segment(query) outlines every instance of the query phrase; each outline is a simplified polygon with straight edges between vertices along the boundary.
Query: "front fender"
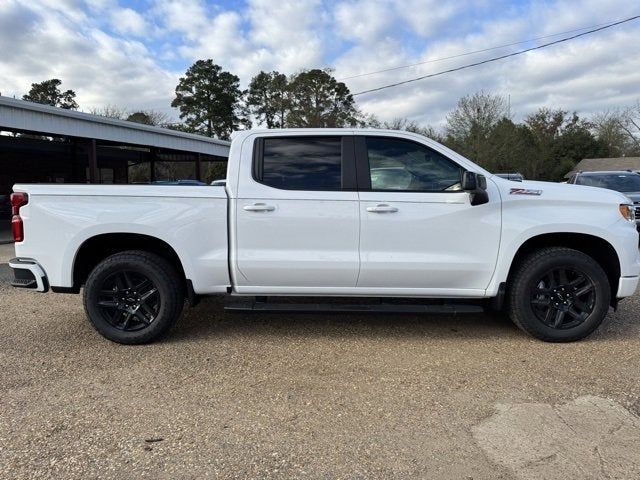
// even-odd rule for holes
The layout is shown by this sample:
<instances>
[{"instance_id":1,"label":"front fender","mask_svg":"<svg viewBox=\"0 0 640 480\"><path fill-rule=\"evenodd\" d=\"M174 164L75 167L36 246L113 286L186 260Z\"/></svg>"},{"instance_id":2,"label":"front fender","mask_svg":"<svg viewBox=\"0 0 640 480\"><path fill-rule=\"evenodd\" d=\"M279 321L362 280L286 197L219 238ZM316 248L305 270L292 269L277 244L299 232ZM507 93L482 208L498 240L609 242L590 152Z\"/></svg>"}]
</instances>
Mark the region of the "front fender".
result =
<instances>
[{"instance_id":1,"label":"front fender","mask_svg":"<svg viewBox=\"0 0 640 480\"><path fill-rule=\"evenodd\" d=\"M557 222L536 225L519 232L510 231L503 232L497 266L493 277L487 289L486 296L491 297L497 295L501 283L507 281L509 271L520 248L527 242L539 236L550 234L579 234L592 236L602 239L612 246L617 255L622 277L635 277L640 275L640 266L638 254L638 234L634 226L625 220L620 219L605 227L575 223Z\"/></svg>"}]
</instances>

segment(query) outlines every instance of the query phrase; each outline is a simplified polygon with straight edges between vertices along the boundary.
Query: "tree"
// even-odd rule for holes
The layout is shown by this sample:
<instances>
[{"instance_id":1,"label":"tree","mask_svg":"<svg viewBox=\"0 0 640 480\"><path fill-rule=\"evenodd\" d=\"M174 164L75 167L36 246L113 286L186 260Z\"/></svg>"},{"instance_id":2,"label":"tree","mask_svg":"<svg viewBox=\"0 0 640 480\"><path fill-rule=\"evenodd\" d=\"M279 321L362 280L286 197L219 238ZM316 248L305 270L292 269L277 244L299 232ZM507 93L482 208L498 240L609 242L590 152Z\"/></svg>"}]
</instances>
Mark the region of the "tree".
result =
<instances>
[{"instance_id":1,"label":"tree","mask_svg":"<svg viewBox=\"0 0 640 480\"><path fill-rule=\"evenodd\" d=\"M629 145L631 145L634 154L640 153L640 101L637 101L635 105L624 110L621 115L619 121L622 131L626 134L626 138Z\"/></svg>"},{"instance_id":2,"label":"tree","mask_svg":"<svg viewBox=\"0 0 640 480\"><path fill-rule=\"evenodd\" d=\"M241 125L248 125L249 119L241 117L243 93L239 87L239 77L223 70L210 59L196 61L180 79L175 91L176 96L170 106L179 108L181 118L189 129L195 132L202 133L211 137L215 136L222 139L229 139L231 133Z\"/></svg>"},{"instance_id":3,"label":"tree","mask_svg":"<svg viewBox=\"0 0 640 480\"><path fill-rule=\"evenodd\" d=\"M580 118L577 114L558 109L541 108L525 118L524 123L515 123L510 119L507 104L504 97L480 92L475 94L461 98L456 107L447 117L446 136L443 143L471 158L479 164L491 171L519 171L527 178L535 179L560 180L581 159L608 155L610 149L607 143L594 135L595 125Z\"/></svg>"},{"instance_id":4,"label":"tree","mask_svg":"<svg viewBox=\"0 0 640 480\"><path fill-rule=\"evenodd\" d=\"M289 87L291 102L291 109L286 118L287 127L304 127L321 128L354 126L358 124L358 117L359 113L355 106L355 101L344 83L337 81L331 74L330 70L313 69L299 73L291 78L289 82Z\"/></svg>"},{"instance_id":5,"label":"tree","mask_svg":"<svg viewBox=\"0 0 640 480\"><path fill-rule=\"evenodd\" d=\"M291 107L289 91L289 85L287 76L276 71L268 72L261 71L260 73L253 77L249 85L247 100L247 105L251 114L253 114L260 123L264 123L267 128L286 128L286 119Z\"/></svg>"},{"instance_id":6,"label":"tree","mask_svg":"<svg viewBox=\"0 0 640 480\"><path fill-rule=\"evenodd\" d=\"M548 166L546 173L549 179L556 180L560 179L568 172L572 170L579 161L585 158L596 158L609 156L609 152L607 146L596 138L592 132L592 125L587 121L579 118L575 111L572 116L565 121L560 134L554 143L551 151L552 155L551 163Z\"/></svg>"},{"instance_id":7,"label":"tree","mask_svg":"<svg viewBox=\"0 0 640 480\"><path fill-rule=\"evenodd\" d=\"M613 157L636 156L640 156L640 105L624 109L618 109L601 112L594 115L592 119L593 131L596 137L602 144L606 145L609 155Z\"/></svg>"},{"instance_id":8,"label":"tree","mask_svg":"<svg viewBox=\"0 0 640 480\"><path fill-rule=\"evenodd\" d=\"M126 108L115 105L108 104L106 106L98 108L90 108L88 113L99 116L116 119L125 119L128 113Z\"/></svg>"},{"instance_id":9,"label":"tree","mask_svg":"<svg viewBox=\"0 0 640 480\"><path fill-rule=\"evenodd\" d=\"M152 110L142 110L131 112L125 108L109 104L103 107L89 109L89 113L95 115L110 118L130 121L135 123L139 123L154 126L168 126L168 116L164 113Z\"/></svg>"},{"instance_id":10,"label":"tree","mask_svg":"<svg viewBox=\"0 0 640 480\"><path fill-rule=\"evenodd\" d=\"M577 162L584 158L592 158L607 155L607 146L602 142L598 141L591 131L593 127L590 123L582 119L574 112L570 114L566 111L560 109L552 110L544 107L525 118L525 123L535 138L539 154L531 163L533 177L549 180L558 180L575 166Z\"/></svg>"},{"instance_id":11,"label":"tree","mask_svg":"<svg viewBox=\"0 0 640 480\"><path fill-rule=\"evenodd\" d=\"M597 139L604 145L606 145L609 155L616 156L624 156L626 137L619 124L619 115L617 111L609 110L597 113L592 117L591 122L593 126L593 132Z\"/></svg>"},{"instance_id":12,"label":"tree","mask_svg":"<svg viewBox=\"0 0 640 480\"><path fill-rule=\"evenodd\" d=\"M154 126L163 126L167 123L168 119L166 114L159 112L151 110L144 110L142 111L137 111L130 114L126 118L126 120L131 122Z\"/></svg>"},{"instance_id":13,"label":"tree","mask_svg":"<svg viewBox=\"0 0 640 480\"><path fill-rule=\"evenodd\" d=\"M550 142L560 135L562 127L565 122L568 112L560 109L552 110L543 106L535 112L529 115L525 118L525 122L537 138L541 141ZM577 116L574 111L574 116Z\"/></svg>"},{"instance_id":14,"label":"tree","mask_svg":"<svg viewBox=\"0 0 640 480\"><path fill-rule=\"evenodd\" d=\"M405 117L397 117L392 120L383 122L382 127L386 129L397 130L403 130L422 135L439 142L442 140L442 135L433 127L428 125L426 126L419 124L416 120L411 120Z\"/></svg>"},{"instance_id":15,"label":"tree","mask_svg":"<svg viewBox=\"0 0 640 480\"><path fill-rule=\"evenodd\" d=\"M552 151L554 142L560 134L563 123L568 112L559 109L553 110L543 107L537 111L525 117L525 124L532 134L535 140L538 151L538 155L529 161L529 169L531 177L535 179L544 178L551 178L548 171L552 160Z\"/></svg>"},{"instance_id":16,"label":"tree","mask_svg":"<svg viewBox=\"0 0 640 480\"><path fill-rule=\"evenodd\" d=\"M197 133L194 129L184 123L176 122L172 123L168 123L162 126L165 128L169 129L183 132L188 133Z\"/></svg>"},{"instance_id":17,"label":"tree","mask_svg":"<svg viewBox=\"0 0 640 480\"><path fill-rule=\"evenodd\" d=\"M61 91L60 86L62 82L58 79L52 79L37 83L32 83L29 93L23 96L23 100L49 105L66 109L77 109L78 105L75 100L76 93L72 90Z\"/></svg>"},{"instance_id":18,"label":"tree","mask_svg":"<svg viewBox=\"0 0 640 480\"><path fill-rule=\"evenodd\" d=\"M530 167L535 163L531 161L540 155L533 134L525 125L515 123L507 118L502 118L492 129L487 139L486 145L483 149L483 155L485 159L484 167L493 172L520 172L527 178L535 178L535 173Z\"/></svg>"},{"instance_id":19,"label":"tree","mask_svg":"<svg viewBox=\"0 0 640 480\"><path fill-rule=\"evenodd\" d=\"M463 97L459 100L454 110L447 115L445 128L446 136L446 143L461 153L482 164L487 159L482 156L482 150L494 126L502 119L508 117L509 113L506 100L503 96L486 93L482 91Z\"/></svg>"},{"instance_id":20,"label":"tree","mask_svg":"<svg viewBox=\"0 0 640 480\"><path fill-rule=\"evenodd\" d=\"M362 112L363 111L358 111L357 117L358 119L356 126L360 128L383 128L383 124L375 114Z\"/></svg>"}]
</instances>

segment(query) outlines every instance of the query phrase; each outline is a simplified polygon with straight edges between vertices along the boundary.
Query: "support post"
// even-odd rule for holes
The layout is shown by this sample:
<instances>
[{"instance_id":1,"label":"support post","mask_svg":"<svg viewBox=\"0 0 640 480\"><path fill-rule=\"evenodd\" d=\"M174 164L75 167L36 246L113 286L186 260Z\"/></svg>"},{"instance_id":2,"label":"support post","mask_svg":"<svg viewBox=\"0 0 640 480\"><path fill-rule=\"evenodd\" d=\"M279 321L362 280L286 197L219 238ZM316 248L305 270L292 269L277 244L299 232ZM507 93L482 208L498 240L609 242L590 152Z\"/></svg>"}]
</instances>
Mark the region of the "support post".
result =
<instances>
[{"instance_id":1,"label":"support post","mask_svg":"<svg viewBox=\"0 0 640 480\"><path fill-rule=\"evenodd\" d=\"M196 162L196 180L201 181L202 176L201 167L201 153L197 153Z\"/></svg>"},{"instance_id":2,"label":"support post","mask_svg":"<svg viewBox=\"0 0 640 480\"><path fill-rule=\"evenodd\" d=\"M88 155L89 167L89 183L99 183L99 173L97 159L97 144L95 138L90 140Z\"/></svg>"},{"instance_id":3,"label":"support post","mask_svg":"<svg viewBox=\"0 0 640 480\"><path fill-rule=\"evenodd\" d=\"M150 183L153 183L155 180L155 162L157 158L157 149L154 147L150 147L150 173L149 177L150 179Z\"/></svg>"},{"instance_id":4,"label":"support post","mask_svg":"<svg viewBox=\"0 0 640 480\"><path fill-rule=\"evenodd\" d=\"M70 137L70 146L71 168L71 174L70 183L80 183L81 174L79 174L80 170L78 165L77 152L77 137Z\"/></svg>"}]
</instances>

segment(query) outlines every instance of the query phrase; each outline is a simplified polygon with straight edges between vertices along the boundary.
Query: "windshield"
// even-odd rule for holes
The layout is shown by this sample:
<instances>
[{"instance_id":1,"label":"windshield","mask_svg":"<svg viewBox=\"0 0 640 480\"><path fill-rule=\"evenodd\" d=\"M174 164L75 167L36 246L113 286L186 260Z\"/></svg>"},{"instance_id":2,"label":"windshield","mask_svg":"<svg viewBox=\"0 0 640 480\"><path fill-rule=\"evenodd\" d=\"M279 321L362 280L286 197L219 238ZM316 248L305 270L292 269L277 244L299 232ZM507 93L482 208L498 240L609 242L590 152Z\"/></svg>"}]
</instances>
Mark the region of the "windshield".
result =
<instances>
[{"instance_id":1,"label":"windshield","mask_svg":"<svg viewBox=\"0 0 640 480\"><path fill-rule=\"evenodd\" d=\"M605 188L622 192L636 192L640 191L640 175L635 173L621 173L619 174L597 175L587 175L579 176L576 180L576 184L598 187Z\"/></svg>"}]
</instances>

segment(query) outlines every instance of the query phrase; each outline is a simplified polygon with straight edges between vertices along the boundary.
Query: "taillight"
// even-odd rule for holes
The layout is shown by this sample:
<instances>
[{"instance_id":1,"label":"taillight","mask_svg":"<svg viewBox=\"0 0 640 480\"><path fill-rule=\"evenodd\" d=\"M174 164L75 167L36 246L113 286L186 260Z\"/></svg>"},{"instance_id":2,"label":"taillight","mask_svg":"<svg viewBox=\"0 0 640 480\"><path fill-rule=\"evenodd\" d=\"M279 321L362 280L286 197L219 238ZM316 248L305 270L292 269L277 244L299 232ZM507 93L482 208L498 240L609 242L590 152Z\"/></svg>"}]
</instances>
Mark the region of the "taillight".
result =
<instances>
[{"instance_id":1,"label":"taillight","mask_svg":"<svg viewBox=\"0 0 640 480\"><path fill-rule=\"evenodd\" d=\"M15 242L22 242L24 239L24 231L22 219L19 215L13 215L12 217L11 224L13 237Z\"/></svg>"},{"instance_id":2,"label":"taillight","mask_svg":"<svg viewBox=\"0 0 640 480\"><path fill-rule=\"evenodd\" d=\"M22 242L24 239L24 232L23 223L19 212L21 207L28 203L28 194L23 192L15 192L10 195L10 199L12 210L12 218L11 222L13 237L15 242Z\"/></svg>"}]
</instances>

